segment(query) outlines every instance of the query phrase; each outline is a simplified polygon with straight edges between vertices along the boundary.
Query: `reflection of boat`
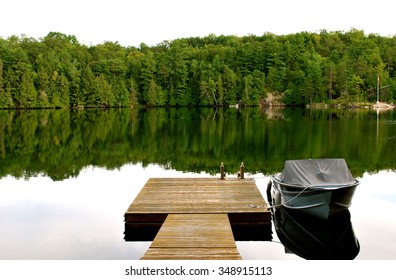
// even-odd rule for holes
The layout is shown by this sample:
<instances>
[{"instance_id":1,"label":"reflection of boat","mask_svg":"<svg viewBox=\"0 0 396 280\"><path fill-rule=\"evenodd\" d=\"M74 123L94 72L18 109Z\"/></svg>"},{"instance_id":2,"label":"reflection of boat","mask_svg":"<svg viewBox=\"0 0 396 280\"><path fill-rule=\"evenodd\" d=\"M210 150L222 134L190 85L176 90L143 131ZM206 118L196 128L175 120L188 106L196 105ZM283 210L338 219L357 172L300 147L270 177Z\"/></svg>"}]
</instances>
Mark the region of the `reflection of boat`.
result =
<instances>
[{"instance_id":1,"label":"reflection of boat","mask_svg":"<svg viewBox=\"0 0 396 280\"><path fill-rule=\"evenodd\" d=\"M344 159L308 159L306 160L291 160L285 161L284 170L280 174L271 177L267 190L268 201L273 209L282 206L321 218L326 219L338 212L349 208L356 188L359 183L351 174Z\"/></svg>"},{"instance_id":2,"label":"reflection of boat","mask_svg":"<svg viewBox=\"0 0 396 280\"><path fill-rule=\"evenodd\" d=\"M348 259L354 259L358 254L360 250L359 242L354 233L350 218L350 214L349 210L345 210L338 213L326 220L316 218L300 212L292 211L280 206L277 210L273 209L275 229L279 239L285 247L286 251L291 252L305 259L347 260Z\"/></svg>"}]
</instances>

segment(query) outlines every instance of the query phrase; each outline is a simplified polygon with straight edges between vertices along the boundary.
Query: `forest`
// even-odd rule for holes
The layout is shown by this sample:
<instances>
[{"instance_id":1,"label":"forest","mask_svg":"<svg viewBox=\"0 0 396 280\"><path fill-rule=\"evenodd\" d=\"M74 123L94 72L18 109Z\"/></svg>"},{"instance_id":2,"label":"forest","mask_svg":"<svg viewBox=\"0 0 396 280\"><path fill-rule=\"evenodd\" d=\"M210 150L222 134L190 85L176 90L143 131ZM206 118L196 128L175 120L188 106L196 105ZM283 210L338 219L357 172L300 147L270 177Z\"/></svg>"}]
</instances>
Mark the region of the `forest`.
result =
<instances>
[{"instance_id":1,"label":"forest","mask_svg":"<svg viewBox=\"0 0 396 280\"><path fill-rule=\"evenodd\" d=\"M154 106L182 107L191 106L226 106L239 103L248 106L266 105L264 101L268 94L277 96L285 106L302 106L313 103L346 104L357 102L375 102L377 98L377 85L379 81L381 101L392 103L396 100L396 36L386 37L375 34L365 34L363 30L352 29L348 31L329 32L325 30L315 33L306 32L284 35L265 33L261 36L251 35L242 37L209 35L205 37L182 38L171 41L164 41L154 46L148 46L143 43L138 47L125 47L116 42L105 41L101 44L88 46L80 43L76 36L53 32L40 39L30 38L24 35L0 39L0 108L68 108Z\"/></svg>"}]
</instances>

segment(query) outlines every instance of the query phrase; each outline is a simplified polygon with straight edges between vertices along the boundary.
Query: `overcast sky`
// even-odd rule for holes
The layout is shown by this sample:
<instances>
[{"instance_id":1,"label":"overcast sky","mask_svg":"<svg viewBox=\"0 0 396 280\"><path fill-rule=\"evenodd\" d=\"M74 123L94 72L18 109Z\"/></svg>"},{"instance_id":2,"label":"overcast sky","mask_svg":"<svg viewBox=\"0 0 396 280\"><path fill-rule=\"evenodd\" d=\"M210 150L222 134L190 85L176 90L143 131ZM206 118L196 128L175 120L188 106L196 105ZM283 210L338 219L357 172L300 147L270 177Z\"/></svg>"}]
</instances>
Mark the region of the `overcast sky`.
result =
<instances>
[{"instance_id":1,"label":"overcast sky","mask_svg":"<svg viewBox=\"0 0 396 280\"><path fill-rule=\"evenodd\" d=\"M396 34L396 20L395 11L396 1L392 0L330 0L195 0L0 0L0 37L7 38L12 35L24 35L38 39L43 37L52 31L60 32L70 35L76 35L78 40L83 44L94 45L107 41L119 42L122 46L138 46L143 42L149 45L155 45L165 40L171 40L184 37L203 37L210 34L223 35L235 35L242 36L250 34L261 35L266 32L278 34L286 34L304 31L315 32L325 29L329 31L348 31L352 28L364 30L366 34L375 33L385 36Z\"/></svg>"}]
</instances>

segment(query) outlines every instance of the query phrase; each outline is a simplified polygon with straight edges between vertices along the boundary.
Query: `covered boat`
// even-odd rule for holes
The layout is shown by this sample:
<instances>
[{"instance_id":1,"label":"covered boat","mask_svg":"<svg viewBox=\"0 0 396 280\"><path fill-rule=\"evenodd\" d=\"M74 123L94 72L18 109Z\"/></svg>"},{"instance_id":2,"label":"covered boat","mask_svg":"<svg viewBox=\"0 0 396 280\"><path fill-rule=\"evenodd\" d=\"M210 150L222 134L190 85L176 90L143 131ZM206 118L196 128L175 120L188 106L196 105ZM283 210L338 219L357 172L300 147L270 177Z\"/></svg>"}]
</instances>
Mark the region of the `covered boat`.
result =
<instances>
[{"instance_id":1,"label":"covered boat","mask_svg":"<svg viewBox=\"0 0 396 280\"><path fill-rule=\"evenodd\" d=\"M285 161L283 171L275 176L272 176L267 189L267 194L269 203L272 208L282 206L286 208L302 212L323 219L327 219L332 215L336 213L349 208L355 191L357 186L360 182L353 177L344 159L304 159L302 160L289 160Z\"/></svg>"}]
</instances>

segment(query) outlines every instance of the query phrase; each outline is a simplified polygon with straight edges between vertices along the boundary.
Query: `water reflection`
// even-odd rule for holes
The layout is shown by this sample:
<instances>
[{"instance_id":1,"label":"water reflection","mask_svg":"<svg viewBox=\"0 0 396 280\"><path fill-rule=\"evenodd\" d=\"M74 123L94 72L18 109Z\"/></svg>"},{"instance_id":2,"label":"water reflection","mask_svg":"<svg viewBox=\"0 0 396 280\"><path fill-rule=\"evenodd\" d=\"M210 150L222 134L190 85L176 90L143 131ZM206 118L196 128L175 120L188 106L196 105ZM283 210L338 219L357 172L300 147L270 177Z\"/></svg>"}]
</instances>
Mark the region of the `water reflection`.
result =
<instances>
[{"instance_id":1,"label":"water reflection","mask_svg":"<svg viewBox=\"0 0 396 280\"><path fill-rule=\"evenodd\" d=\"M158 173L164 175L165 171L156 166L143 167L139 164L126 166L118 170L110 171L100 168L90 167L82 170L78 178L72 178L62 181L53 181L49 178L44 176L33 177L26 180L18 180L12 177L8 177L0 179L0 259L139 259L142 250L146 249L148 245L144 243L126 244L122 238L123 220L122 216L127 206L138 192L150 174Z\"/></svg>"},{"instance_id":2,"label":"water reflection","mask_svg":"<svg viewBox=\"0 0 396 280\"><path fill-rule=\"evenodd\" d=\"M124 242L124 223L123 216L127 208L150 177L182 177L209 176L208 174L184 173L154 165L131 164L112 171L90 167L82 170L77 178L72 178L62 181L53 181L45 176L32 177L27 180L18 180L12 177L5 177L0 180L0 259L139 259L150 246L150 242ZM393 215L396 211L396 191L395 187L396 173L383 171L375 174L366 173L360 178L361 184L355 194L353 202L350 208L351 222L360 244L360 251L356 259L382 260L389 259L396 260L396 220ZM301 259L295 254L286 254L278 236L273 228L273 241L238 241L237 246L244 260L274 260ZM255 179L260 192L264 195L269 178L261 174L255 174Z\"/></svg>"},{"instance_id":3,"label":"water reflection","mask_svg":"<svg viewBox=\"0 0 396 280\"><path fill-rule=\"evenodd\" d=\"M233 109L215 110L211 108L197 109L160 109L147 110L88 110L78 111L62 110L0 111L0 259L139 259L149 246L149 242L125 242L123 214L149 177L209 176L218 170L220 162L224 161L227 173L238 171L240 162L245 162L246 171L253 173L263 195L269 179L265 174L274 174L282 169L284 161L288 159L330 157L342 157L346 159L354 176L361 177L361 184L355 195L350 211L354 229L361 245L357 259L396 259L396 205L395 172L382 170L395 170L396 166L396 110L377 114L373 111L336 110L330 111L293 109L261 111L256 108L245 108L239 112ZM284 254L283 245L276 242L278 237L273 233L273 241L237 241L238 249L244 259L280 259L299 258L295 255Z\"/></svg>"},{"instance_id":4,"label":"water reflection","mask_svg":"<svg viewBox=\"0 0 396 280\"><path fill-rule=\"evenodd\" d=\"M326 220L316 218L306 214L295 211L291 211L283 207L279 207L274 214L274 225L278 236L285 248L286 253L293 253L305 259L345 260L353 259L358 255L360 248L359 242L355 235L351 222L351 218L349 210L345 210L332 216L332 217Z\"/></svg>"},{"instance_id":5,"label":"water reflection","mask_svg":"<svg viewBox=\"0 0 396 280\"><path fill-rule=\"evenodd\" d=\"M230 222L233 234L235 241L272 241L272 232L271 225L267 223L246 223L240 215L232 213L228 215ZM125 222L124 238L126 242L147 241L153 241L165 220L168 214L157 214L151 216L152 218L149 222L143 223L139 223L135 221L134 223L129 223Z\"/></svg>"},{"instance_id":6,"label":"water reflection","mask_svg":"<svg viewBox=\"0 0 396 280\"><path fill-rule=\"evenodd\" d=\"M218 109L208 108L158 108L143 110L120 109L116 110L48 110L0 111L0 177L11 175L22 179L44 174L55 180L62 180L77 176L87 166L98 166L114 169L130 163L157 164L167 168L198 173L202 171L212 174L218 171L219 162L225 162L227 172L235 172L242 161L246 163L246 170L253 173L274 174L282 169L284 161L288 159L338 157L345 158L354 176L360 176L366 171L375 172L386 169L396 170L396 163L394 154L396 141L395 111L382 112L378 119L375 111L286 109L282 110L260 110L256 108L244 108L239 112L231 108Z\"/></svg>"}]
</instances>

